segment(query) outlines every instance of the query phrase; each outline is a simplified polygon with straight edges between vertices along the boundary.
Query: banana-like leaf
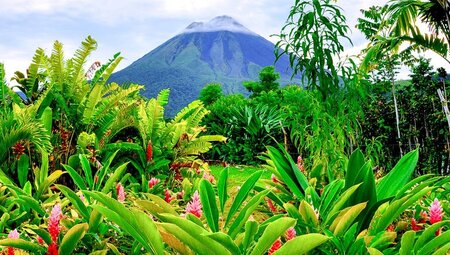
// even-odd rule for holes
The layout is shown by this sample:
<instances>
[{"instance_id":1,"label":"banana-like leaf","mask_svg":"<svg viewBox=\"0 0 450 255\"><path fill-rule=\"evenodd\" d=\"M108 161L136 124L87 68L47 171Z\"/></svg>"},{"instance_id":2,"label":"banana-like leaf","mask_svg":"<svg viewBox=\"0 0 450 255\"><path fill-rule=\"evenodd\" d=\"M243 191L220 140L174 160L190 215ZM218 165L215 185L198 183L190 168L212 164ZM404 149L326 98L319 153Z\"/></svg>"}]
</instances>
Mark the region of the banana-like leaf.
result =
<instances>
[{"instance_id":1,"label":"banana-like leaf","mask_svg":"<svg viewBox=\"0 0 450 255\"><path fill-rule=\"evenodd\" d=\"M294 254L298 255L302 254L306 254L321 245L329 240L329 237L320 234L313 233L307 234L295 237L287 242L279 249L273 255Z\"/></svg>"},{"instance_id":2,"label":"banana-like leaf","mask_svg":"<svg viewBox=\"0 0 450 255\"><path fill-rule=\"evenodd\" d=\"M77 171L70 166L68 165L63 165L64 168L68 173L71 177L74 182L80 190L87 190L87 188L83 178L79 175Z\"/></svg>"},{"instance_id":3,"label":"banana-like leaf","mask_svg":"<svg viewBox=\"0 0 450 255\"><path fill-rule=\"evenodd\" d=\"M295 219L286 217L275 220L275 221L270 223L266 228L261 236L258 240L250 255L261 255L265 253L270 247L280 236L284 235L287 230L295 225L296 221Z\"/></svg>"},{"instance_id":4,"label":"banana-like leaf","mask_svg":"<svg viewBox=\"0 0 450 255\"><path fill-rule=\"evenodd\" d=\"M384 177L380 180L377 186L377 195L379 200L395 196L400 189L410 180L418 161L419 154L418 149L410 152L401 158L394 168Z\"/></svg>"},{"instance_id":5,"label":"banana-like leaf","mask_svg":"<svg viewBox=\"0 0 450 255\"><path fill-rule=\"evenodd\" d=\"M413 254L413 250L415 235L415 231L411 230L404 233L401 239L401 246L399 252L400 255L409 255Z\"/></svg>"},{"instance_id":6,"label":"banana-like leaf","mask_svg":"<svg viewBox=\"0 0 450 255\"><path fill-rule=\"evenodd\" d=\"M364 202L350 207L351 208L345 208L348 210L343 210L336 218L330 227L330 230L334 232L332 233L336 236L340 236L344 234L350 226L351 226L358 216L366 206L368 202Z\"/></svg>"},{"instance_id":7,"label":"banana-like leaf","mask_svg":"<svg viewBox=\"0 0 450 255\"><path fill-rule=\"evenodd\" d=\"M46 249L42 246L38 244L28 241L21 239L17 239L5 238L7 239L0 240L0 246L12 247L32 252L32 253L37 254L41 253L41 254L45 253Z\"/></svg>"},{"instance_id":8,"label":"banana-like leaf","mask_svg":"<svg viewBox=\"0 0 450 255\"><path fill-rule=\"evenodd\" d=\"M207 222L210 228L213 232L218 232L219 230L219 214L217 205L216 200L216 198L212 184L208 181L204 179L202 179L200 183L199 194L200 192L200 197L204 212L204 214L207 220Z\"/></svg>"},{"instance_id":9,"label":"banana-like leaf","mask_svg":"<svg viewBox=\"0 0 450 255\"><path fill-rule=\"evenodd\" d=\"M262 171L258 171L254 173L244 182L244 183L236 196L236 197L231 206L226 220L225 225L228 225L229 222L234 215L243 203L246 198L247 198L251 190L252 190L256 183L262 175Z\"/></svg>"},{"instance_id":10,"label":"banana-like leaf","mask_svg":"<svg viewBox=\"0 0 450 255\"><path fill-rule=\"evenodd\" d=\"M63 193L66 198L70 200L72 204L80 213L83 217L84 218L87 220L89 219L89 213L87 208L82 201L78 195L69 188L63 185L56 185L57 188Z\"/></svg>"},{"instance_id":11,"label":"banana-like leaf","mask_svg":"<svg viewBox=\"0 0 450 255\"><path fill-rule=\"evenodd\" d=\"M76 247L79 241L83 238L87 231L89 227L87 223L82 223L74 226L66 232L60 244L58 251L59 254L72 254L73 251Z\"/></svg>"},{"instance_id":12,"label":"banana-like leaf","mask_svg":"<svg viewBox=\"0 0 450 255\"><path fill-rule=\"evenodd\" d=\"M266 190L259 193L249 200L249 202L245 205L229 228L228 233L232 238L235 238L237 234L238 234L242 227L256 208L263 200L271 190Z\"/></svg>"},{"instance_id":13,"label":"banana-like leaf","mask_svg":"<svg viewBox=\"0 0 450 255\"><path fill-rule=\"evenodd\" d=\"M217 192L218 194L220 207L222 214L224 213L225 205L226 202L228 197L227 190L227 182L229 173L229 169L228 168L224 168L226 169L222 170L220 177L217 184Z\"/></svg>"},{"instance_id":14,"label":"banana-like leaf","mask_svg":"<svg viewBox=\"0 0 450 255\"><path fill-rule=\"evenodd\" d=\"M93 190L94 187L93 178L91 167L89 162L85 155L81 154L79 154L79 158L82 168L84 172L86 181L90 189Z\"/></svg>"}]
</instances>

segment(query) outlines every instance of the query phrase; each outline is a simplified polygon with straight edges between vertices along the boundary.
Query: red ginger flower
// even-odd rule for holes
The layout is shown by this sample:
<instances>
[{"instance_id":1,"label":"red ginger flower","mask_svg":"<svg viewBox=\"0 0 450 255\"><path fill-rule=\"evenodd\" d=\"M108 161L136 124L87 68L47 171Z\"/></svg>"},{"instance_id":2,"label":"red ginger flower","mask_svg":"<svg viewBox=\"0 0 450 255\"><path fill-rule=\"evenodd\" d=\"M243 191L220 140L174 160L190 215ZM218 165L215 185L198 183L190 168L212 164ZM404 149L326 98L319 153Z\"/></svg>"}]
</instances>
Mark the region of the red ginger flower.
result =
<instances>
[{"instance_id":1,"label":"red ginger flower","mask_svg":"<svg viewBox=\"0 0 450 255\"><path fill-rule=\"evenodd\" d=\"M125 201L125 197L126 193L124 192L124 188L122 184L120 183L118 183L116 187L117 195L117 200L122 203Z\"/></svg>"},{"instance_id":2,"label":"red ginger flower","mask_svg":"<svg viewBox=\"0 0 450 255\"><path fill-rule=\"evenodd\" d=\"M171 196L170 191L167 189L166 188L164 195L165 193L165 200L168 204L169 203L173 200Z\"/></svg>"},{"instance_id":3,"label":"red ginger flower","mask_svg":"<svg viewBox=\"0 0 450 255\"><path fill-rule=\"evenodd\" d=\"M433 224L442 221L443 214L443 210L438 199L436 197L435 199L429 208L429 220L431 224Z\"/></svg>"},{"instance_id":4,"label":"red ginger flower","mask_svg":"<svg viewBox=\"0 0 450 255\"><path fill-rule=\"evenodd\" d=\"M273 173L271 176L271 179L274 184L275 183L279 183L279 181Z\"/></svg>"},{"instance_id":5,"label":"red ginger flower","mask_svg":"<svg viewBox=\"0 0 450 255\"><path fill-rule=\"evenodd\" d=\"M156 178L151 178L148 183L148 187L151 188L160 182L160 179Z\"/></svg>"},{"instance_id":6,"label":"red ginger flower","mask_svg":"<svg viewBox=\"0 0 450 255\"><path fill-rule=\"evenodd\" d=\"M306 172L304 168L303 160L301 156L298 156L297 161L297 165L299 169L302 173L306 175Z\"/></svg>"},{"instance_id":7,"label":"red ginger flower","mask_svg":"<svg viewBox=\"0 0 450 255\"><path fill-rule=\"evenodd\" d=\"M48 226L48 230L51 236L53 244L54 243L56 243L61 229L59 223L60 225L60 221L63 215L59 204L55 204L55 205L52 210L51 213L49 220Z\"/></svg>"},{"instance_id":8,"label":"red ginger flower","mask_svg":"<svg viewBox=\"0 0 450 255\"><path fill-rule=\"evenodd\" d=\"M19 238L19 234L17 230L15 229L8 234L8 238L13 239L17 239ZM12 247L8 247L7 251L8 251L7 255L12 255L16 254L14 252L14 248Z\"/></svg>"},{"instance_id":9,"label":"red ginger flower","mask_svg":"<svg viewBox=\"0 0 450 255\"><path fill-rule=\"evenodd\" d=\"M418 231L422 229L422 228L421 226L417 224L416 220L413 218L411 220L411 229L414 231Z\"/></svg>"},{"instance_id":10,"label":"red ginger flower","mask_svg":"<svg viewBox=\"0 0 450 255\"><path fill-rule=\"evenodd\" d=\"M58 248L56 244L55 243L51 243L48 247L48 249L46 255L58 255Z\"/></svg>"},{"instance_id":11,"label":"red ginger flower","mask_svg":"<svg viewBox=\"0 0 450 255\"><path fill-rule=\"evenodd\" d=\"M268 199L267 200L267 204L272 213L276 213L278 211L276 207L273 203L272 200Z\"/></svg>"},{"instance_id":12,"label":"red ginger flower","mask_svg":"<svg viewBox=\"0 0 450 255\"><path fill-rule=\"evenodd\" d=\"M288 229L285 234L286 241L288 241L296 237L296 233L295 229L291 227L291 228Z\"/></svg>"},{"instance_id":13,"label":"red ginger flower","mask_svg":"<svg viewBox=\"0 0 450 255\"><path fill-rule=\"evenodd\" d=\"M203 175L203 179L205 179L209 181L210 183L214 183L215 181L215 180L214 176L209 173L210 172L205 171Z\"/></svg>"},{"instance_id":14,"label":"red ginger flower","mask_svg":"<svg viewBox=\"0 0 450 255\"><path fill-rule=\"evenodd\" d=\"M426 222L428 219L428 214L424 211L423 210L420 212L420 216L419 223L426 223Z\"/></svg>"},{"instance_id":15,"label":"red ginger flower","mask_svg":"<svg viewBox=\"0 0 450 255\"><path fill-rule=\"evenodd\" d=\"M188 203L186 207L186 213L190 213L199 218L202 216L202 206L198 192L196 190L192 197L192 200L189 202Z\"/></svg>"},{"instance_id":16,"label":"red ginger flower","mask_svg":"<svg viewBox=\"0 0 450 255\"><path fill-rule=\"evenodd\" d=\"M146 158L147 162L151 162L153 159L153 151L152 142L150 139L147 145L146 154Z\"/></svg>"},{"instance_id":17,"label":"red ginger flower","mask_svg":"<svg viewBox=\"0 0 450 255\"><path fill-rule=\"evenodd\" d=\"M275 252L280 248L281 248L282 244L280 239L277 239L272 245L269 250L268 253L268 255L272 255Z\"/></svg>"}]
</instances>

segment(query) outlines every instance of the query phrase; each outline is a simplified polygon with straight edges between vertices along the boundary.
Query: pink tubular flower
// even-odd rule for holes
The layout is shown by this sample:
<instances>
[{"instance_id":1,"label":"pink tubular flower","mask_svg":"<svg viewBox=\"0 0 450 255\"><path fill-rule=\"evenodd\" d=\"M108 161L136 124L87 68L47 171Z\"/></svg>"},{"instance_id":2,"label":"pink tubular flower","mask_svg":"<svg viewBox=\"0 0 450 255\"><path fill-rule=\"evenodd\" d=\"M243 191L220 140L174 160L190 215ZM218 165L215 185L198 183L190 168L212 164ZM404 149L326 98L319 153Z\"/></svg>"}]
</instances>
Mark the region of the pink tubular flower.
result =
<instances>
[{"instance_id":1,"label":"pink tubular flower","mask_svg":"<svg viewBox=\"0 0 450 255\"><path fill-rule=\"evenodd\" d=\"M286 241L288 241L294 238L295 238L296 234L296 233L295 229L291 227L291 228L288 229L285 234Z\"/></svg>"},{"instance_id":2,"label":"pink tubular flower","mask_svg":"<svg viewBox=\"0 0 450 255\"><path fill-rule=\"evenodd\" d=\"M205 171L203 175L203 179L205 179L209 181L210 183L214 183L215 181L215 180L214 176L209 173L210 172Z\"/></svg>"},{"instance_id":3,"label":"pink tubular flower","mask_svg":"<svg viewBox=\"0 0 450 255\"><path fill-rule=\"evenodd\" d=\"M196 190L192 197L192 200L189 202L188 203L186 207L186 213L190 213L199 218L202 216L202 206L198 192Z\"/></svg>"},{"instance_id":4,"label":"pink tubular flower","mask_svg":"<svg viewBox=\"0 0 450 255\"><path fill-rule=\"evenodd\" d=\"M55 243L51 243L48 247L48 249L46 255L58 255L58 248L56 244Z\"/></svg>"},{"instance_id":5,"label":"pink tubular flower","mask_svg":"<svg viewBox=\"0 0 450 255\"><path fill-rule=\"evenodd\" d=\"M155 178L151 178L148 183L148 187L151 188L160 182L160 179Z\"/></svg>"},{"instance_id":6,"label":"pink tubular flower","mask_svg":"<svg viewBox=\"0 0 450 255\"><path fill-rule=\"evenodd\" d=\"M269 250L268 253L268 255L272 255L275 252L280 248L281 248L282 244L280 239L277 239L272 245Z\"/></svg>"},{"instance_id":7,"label":"pink tubular flower","mask_svg":"<svg viewBox=\"0 0 450 255\"><path fill-rule=\"evenodd\" d=\"M441 205L438 199L436 197L435 199L429 208L429 218L430 224L433 224L442 221L443 214L443 210Z\"/></svg>"},{"instance_id":8,"label":"pink tubular flower","mask_svg":"<svg viewBox=\"0 0 450 255\"><path fill-rule=\"evenodd\" d=\"M8 234L8 238L13 239L17 239L19 238L19 234L17 230L18 229L15 229ZM8 253L6 254L10 255L14 255L15 254L14 252L14 248L12 247L8 247L7 249Z\"/></svg>"},{"instance_id":9,"label":"pink tubular flower","mask_svg":"<svg viewBox=\"0 0 450 255\"><path fill-rule=\"evenodd\" d=\"M118 183L116 187L117 195L117 200L122 203L125 201L125 197L126 193L124 192L124 188L122 184L120 183Z\"/></svg>"}]
</instances>

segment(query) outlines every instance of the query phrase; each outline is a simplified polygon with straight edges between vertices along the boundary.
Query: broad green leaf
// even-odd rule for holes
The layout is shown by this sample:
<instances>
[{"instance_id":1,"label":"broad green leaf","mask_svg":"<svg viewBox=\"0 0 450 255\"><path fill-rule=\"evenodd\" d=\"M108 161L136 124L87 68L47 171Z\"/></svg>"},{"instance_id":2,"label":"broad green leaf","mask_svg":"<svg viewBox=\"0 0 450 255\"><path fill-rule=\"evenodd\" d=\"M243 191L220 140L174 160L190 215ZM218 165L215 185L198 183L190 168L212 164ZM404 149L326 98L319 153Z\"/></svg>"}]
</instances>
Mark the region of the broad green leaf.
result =
<instances>
[{"instance_id":1,"label":"broad green leaf","mask_svg":"<svg viewBox=\"0 0 450 255\"><path fill-rule=\"evenodd\" d=\"M362 184L356 184L358 185L354 185L349 188L341 195L328 213L329 214L323 217L326 217L325 224L328 224L332 219L345 205L354 193L361 185Z\"/></svg>"},{"instance_id":2,"label":"broad green leaf","mask_svg":"<svg viewBox=\"0 0 450 255\"><path fill-rule=\"evenodd\" d=\"M245 231L244 238L242 242L242 245L243 251L246 251L249 246L251 245L254 240L256 234L258 230L259 225L258 224L256 221L247 221L245 225Z\"/></svg>"},{"instance_id":3,"label":"broad green leaf","mask_svg":"<svg viewBox=\"0 0 450 255\"><path fill-rule=\"evenodd\" d=\"M356 218L366 206L368 202L364 202L350 207L350 208L337 216L333 223L330 227L330 230L334 232L332 233L336 236L340 236L344 234L345 234L346 230L352 225Z\"/></svg>"},{"instance_id":4,"label":"broad green leaf","mask_svg":"<svg viewBox=\"0 0 450 255\"><path fill-rule=\"evenodd\" d=\"M29 159L28 155L24 154L23 154L18 161L18 165L17 170L19 183L21 187L25 187L24 186L28 179L29 165Z\"/></svg>"},{"instance_id":5,"label":"broad green leaf","mask_svg":"<svg viewBox=\"0 0 450 255\"><path fill-rule=\"evenodd\" d=\"M56 185L57 188L63 193L66 198L70 200L73 205L80 213L83 217L84 218L87 220L89 219L89 213L87 208L82 201L78 195L69 188L63 185Z\"/></svg>"},{"instance_id":6,"label":"broad green leaf","mask_svg":"<svg viewBox=\"0 0 450 255\"><path fill-rule=\"evenodd\" d=\"M406 185L411 178L418 161L418 148L408 153L400 159L394 168L384 177L380 180L377 186L377 191L378 199L380 200L391 197L396 195L398 191Z\"/></svg>"},{"instance_id":7,"label":"broad green leaf","mask_svg":"<svg viewBox=\"0 0 450 255\"><path fill-rule=\"evenodd\" d=\"M431 254L436 250L446 245L450 242L450 231L445 231L440 235L434 238L430 241L425 244L418 250L417 254L426 255Z\"/></svg>"},{"instance_id":8,"label":"broad green leaf","mask_svg":"<svg viewBox=\"0 0 450 255\"><path fill-rule=\"evenodd\" d=\"M245 205L229 228L228 233L232 238L235 238L236 236L255 209L263 200L266 195L272 190L266 190L262 192L261 192L256 195Z\"/></svg>"},{"instance_id":9,"label":"broad green leaf","mask_svg":"<svg viewBox=\"0 0 450 255\"><path fill-rule=\"evenodd\" d=\"M210 238L206 236L209 232L202 227L190 221L180 217L169 214L161 214L160 217L162 221L175 225L184 232L184 234L180 233L169 232L174 235L183 242L197 252L197 247L193 247L187 240L195 239L208 247L207 249L203 248L202 254L218 254L230 254L226 247ZM190 237L186 237L187 234Z\"/></svg>"},{"instance_id":10,"label":"broad green leaf","mask_svg":"<svg viewBox=\"0 0 450 255\"><path fill-rule=\"evenodd\" d=\"M56 170L51 174L45 180L39 187L37 193L37 197L40 198L44 193L61 175L66 173L60 170Z\"/></svg>"},{"instance_id":11,"label":"broad green leaf","mask_svg":"<svg viewBox=\"0 0 450 255\"><path fill-rule=\"evenodd\" d=\"M356 179L361 169L365 163L365 161L364 156L360 150L361 149L356 149L351 155L348 164L347 171L345 177L345 187L344 189L346 190L352 186L356 185L357 184L361 182L356 180Z\"/></svg>"},{"instance_id":12,"label":"broad green leaf","mask_svg":"<svg viewBox=\"0 0 450 255\"><path fill-rule=\"evenodd\" d=\"M324 190L322 195L321 204L319 208L320 213L324 219L325 217L326 219L326 215L328 215L328 211L330 210L332 205L335 203L339 196L340 192L345 184L344 180L336 180L325 186Z\"/></svg>"},{"instance_id":13,"label":"broad green leaf","mask_svg":"<svg viewBox=\"0 0 450 255\"><path fill-rule=\"evenodd\" d=\"M109 171L109 168L113 160L117 154L119 150L116 150L115 152L110 155L103 166L98 171L96 174L97 177L98 175L98 179L97 183L94 184L95 188L95 190L99 190L103 182L104 178Z\"/></svg>"},{"instance_id":14,"label":"broad green leaf","mask_svg":"<svg viewBox=\"0 0 450 255\"><path fill-rule=\"evenodd\" d=\"M276 221L270 223L266 228L261 236L258 240L255 246L250 255L261 255L265 253L271 246L280 236L284 235L287 230L295 225L295 219L285 217L276 220Z\"/></svg>"},{"instance_id":15,"label":"broad green leaf","mask_svg":"<svg viewBox=\"0 0 450 255\"><path fill-rule=\"evenodd\" d=\"M432 241L436 236L435 234L438 229L442 227L447 225L448 227L450 224L450 220L446 220L444 221L438 222L432 225L427 227L419 237L416 242L414 249L416 252L423 248L426 244Z\"/></svg>"},{"instance_id":16,"label":"broad green leaf","mask_svg":"<svg viewBox=\"0 0 450 255\"><path fill-rule=\"evenodd\" d=\"M236 197L231 206L227 217L225 225L228 225L229 222L239 208L247 197L261 176L263 172L262 171L258 171L254 173L244 182L244 183L236 196Z\"/></svg>"},{"instance_id":17,"label":"broad green leaf","mask_svg":"<svg viewBox=\"0 0 450 255\"><path fill-rule=\"evenodd\" d=\"M95 189L94 188L93 177L91 167L89 162L85 155L81 154L79 154L79 158L81 165L82 169L83 169L86 180L87 183L91 190Z\"/></svg>"},{"instance_id":18,"label":"broad green leaf","mask_svg":"<svg viewBox=\"0 0 450 255\"><path fill-rule=\"evenodd\" d=\"M158 225L162 227L170 236L174 236L184 244L186 245L195 252L195 254L203 255L216 254L220 254L215 251L209 247L207 243L204 243L204 239L198 238L194 235L194 236L190 234L186 231L178 226L174 224L168 223L159 223ZM173 248L179 251L180 249L175 246ZM173 243L167 243L170 245Z\"/></svg>"},{"instance_id":19,"label":"broad green leaf","mask_svg":"<svg viewBox=\"0 0 450 255\"><path fill-rule=\"evenodd\" d=\"M77 171L70 166L68 165L63 165L64 169L68 172L74 182L80 190L87 190L87 188L85 184L84 180L77 172Z\"/></svg>"},{"instance_id":20,"label":"broad green leaf","mask_svg":"<svg viewBox=\"0 0 450 255\"><path fill-rule=\"evenodd\" d=\"M329 237L320 234L312 233L311 234L307 234L295 237L291 240L287 241L284 245L273 254L275 255L294 254L298 255L307 253L311 251L329 240Z\"/></svg>"},{"instance_id":21,"label":"broad green leaf","mask_svg":"<svg viewBox=\"0 0 450 255\"><path fill-rule=\"evenodd\" d=\"M19 200L21 200L23 205L24 205L31 208L42 216L46 216L46 212L42 208L39 202L35 199L29 196L19 195L18 196Z\"/></svg>"},{"instance_id":22,"label":"broad green leaf","mask_svg":"<svg viewBox=\"0 0 450 255\"><path fill-rule=\"evenodd\" d=\"M150 245L154 254L164 254L164 245L155 223L153 221L148 215L142 212L135 209L131 209L133 219L136 223L136 227L140 227L139 231L144 238L146 242Z\"/></svg>"},{"instance_id":23,"label":"broad green leaf","mask_svg":"<svg viewBox=\"0 0 450 255\"><path fill-rule=\"evenodd\" d=\"M125 163L117 167L114 172L106 182L104 186L101 191L103 193L107 193L113 188L114 184L123 174L126 169L126 167L128 164L128 162Z\"/></svg>"},{"instance_id":24,"label":"broad green leaf","mask_svg":"<svg viewBox=\"0 0 450 255\"><path fill-rule=\"evenodd\" d=\"M444 245L433 253L433 255L445 255L449 254L450 248L450 242L449 242L445 245Z\"/></svg>"},{"instance_id":25,"label":"broad green leaf","mask_svg":"<svg viewBox=\"0 0 450 255\"><path fill-rule=\"evenodd\" d=\"M219 231L219 214L216 202L216 198L212 184L208 181L204 179L202 179L200 183L200 187L199 189L200 193L200 197L203 208L204 214L207 220L207 222L212 231L215 232Z\"/></svg>"},{"instance_id":26,"label":"broad green leaf","mask_svg":"<svg viewBox=\"0 0 450 255\"><path fill-rule=\"evenodd\" d=\"M372 247L368 247L367 250L370 255L383 255L383 253L377 249Z\"/></svg>"},{"instance_id":27,"label":"broad green leaf","mask_svg":"<svg viewBox=\"0 0 450 255\"><path fill-rule=\"evenodd\" d=\"M220 177L217 184L217 187L220 207L222 214L224 213L225 205L226 202L228 197L227 190L227 182L229 173L229 169L227 168L225 168L221 173Z\"/></svg>"},{"instance_id":28,"label":"broad green leaf","mask_svg":"<svg viewBox=\"0 0 450 255\"><path fill-rule=\"evenodd\" d=\"M413 254L413 250L415 235L415 231L411 230L404 233L401 239L401 246L399 252L400 255L409 255Z\"/></svg>"},{"instance_id":29,"label":"broad green leaf","mask_svg":"<svg viewBox=\"0 0 450 255\"><path fill-rule=\"evenodd\" d=\"M7 239L0 240L0 246L12 247L20 249L34 253L45 253L46 251L45 247L33 242L26 241L22 239L15 239L5 238Z\"/></svg>"},{"instance_id":30,"label":"broad green leaf","mask_svg":"<svg viewBox=\"0 0 450 255\"><path fill-rule=\"evenodd\" d=\"M217 233L206 234L206 236L210 238L223 245L230 253L234 255L238 255L241 254L239 247L236 244L231 238L230 236L224 233L220 232L215 232Z\"/></svg>"},{"instance_id":31,"label":"broad green leaf","mask_svg":"<svg viewBox=\"0 0 450 255\"><path fill-rule=\"evenodd\" d=\"M312 226L317 227L319 223L318 219L314 211L313 207L304 200L302 200L299 207L299 211L305 224L310 225L314 225Z\"/></svg>"},{"instance_id":32,"label":"broad green leaf","mask_svg":"<svg viewBox=\"0 0 450 255\"><path fill-rule=\"evenodd\" d=\"M82 223L74 226L66 232L60 244L58 251L59 254L72 254L73 251L76 247L78 243L84 236L89 227L87 223Z\"/></svg>"}]
</instances>

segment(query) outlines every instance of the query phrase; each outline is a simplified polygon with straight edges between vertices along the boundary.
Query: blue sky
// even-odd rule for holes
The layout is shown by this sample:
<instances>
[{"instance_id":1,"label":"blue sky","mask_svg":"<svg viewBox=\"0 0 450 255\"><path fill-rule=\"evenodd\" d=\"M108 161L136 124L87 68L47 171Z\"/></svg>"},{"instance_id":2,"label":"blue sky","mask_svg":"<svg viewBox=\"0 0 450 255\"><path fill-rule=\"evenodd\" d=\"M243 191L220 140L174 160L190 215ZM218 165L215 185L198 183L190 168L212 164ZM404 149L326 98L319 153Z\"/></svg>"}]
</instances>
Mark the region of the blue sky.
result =
<instances>
[{"instance_id":1,"label":"blue sky","mask_svg":"<svg viewBox=\"0 0 450 255\"><path fill-rule=\"evenodd\" d=\"M71 56L82 40L90 34L98 43L98 48L92 56L90 62L96 61L105 62L119 50L125 58L118 69L124 68L165 41L177 34L193 21L206 21L220 15L228 15L233 17L249 29L270 40L275 41L270 35L278 33L283 25L294 0L143 0L111 1L101 0L0 0L0 62L5 64L7 78L11 77L16 70L25 71L35 51L39 47L43 48L50 54L53 42L57 39L63 43L66 56ZM387 0L342 0L337 3L342 7L352 30L351 36L354 46L348 45L348 54L355 54L364 47L365 40L362 36L354 27L356 20L360 15L359 10L375 4L383 4ZM450 70L450 66L435 56L432 61L435 66L443 66Z\"/></svg>"}]
</instances>

